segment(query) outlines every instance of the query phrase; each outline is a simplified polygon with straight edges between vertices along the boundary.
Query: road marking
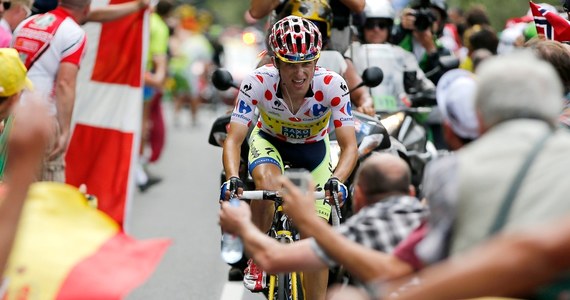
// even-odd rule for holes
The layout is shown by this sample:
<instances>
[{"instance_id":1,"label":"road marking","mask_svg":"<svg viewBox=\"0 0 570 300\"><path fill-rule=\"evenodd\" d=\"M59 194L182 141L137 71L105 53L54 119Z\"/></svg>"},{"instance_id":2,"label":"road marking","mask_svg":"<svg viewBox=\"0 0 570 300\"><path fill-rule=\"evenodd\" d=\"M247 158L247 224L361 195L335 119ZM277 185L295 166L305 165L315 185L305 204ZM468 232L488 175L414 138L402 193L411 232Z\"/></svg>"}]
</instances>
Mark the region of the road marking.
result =
<instances>
[{"instance_id":1,"label":"road marking","mask_svg":"<svg viewBox=\"0 0 570 300\"><path fill-rule=\"evenodd\" d=\"M243 284L240 280L239 282L227 282L224 286L221 296L220 300L241 300L243 297L244 292L244 288Z\"/></svg>"}]
</instances>

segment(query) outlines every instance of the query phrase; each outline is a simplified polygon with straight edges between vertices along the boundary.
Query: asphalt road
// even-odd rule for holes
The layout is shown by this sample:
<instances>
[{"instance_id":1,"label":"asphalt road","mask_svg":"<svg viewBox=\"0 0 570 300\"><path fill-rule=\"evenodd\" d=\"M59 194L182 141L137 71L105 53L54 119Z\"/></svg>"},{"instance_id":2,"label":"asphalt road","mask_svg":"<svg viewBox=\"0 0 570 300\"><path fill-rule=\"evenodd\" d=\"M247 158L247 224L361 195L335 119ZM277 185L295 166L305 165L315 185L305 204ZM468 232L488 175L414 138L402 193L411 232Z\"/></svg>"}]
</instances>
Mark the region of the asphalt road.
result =
<instances>
[{"instance_id":1,"label":"asphalt road","mask_svg":"<svg viewBox=\"0 0 570 300\"><path fill-rule=\"evenodd\" d=\"M140 287L134 290L127 298L131 300L164 299L236 300L245 299L264 299L262 296L245 291L241 283L227 283L228 266L220 259L220 232L217 216L218 212L219 178L221 167L221 148L207 144L210 127L216 116L221 115L226 108L219 108L216 112L206 109L201 112L199 126L191 128L188 115L182 115L181 124L177 129L173 127L171 106L166 103L164 107L167 126L167 141L163 155L158 163L151 166L151 171L164 178L163 182L151 188L144 193L136 193L132 206L129 233L138 238L170 238L173 242L153 275Z\"/></svg>"}]
</instances>

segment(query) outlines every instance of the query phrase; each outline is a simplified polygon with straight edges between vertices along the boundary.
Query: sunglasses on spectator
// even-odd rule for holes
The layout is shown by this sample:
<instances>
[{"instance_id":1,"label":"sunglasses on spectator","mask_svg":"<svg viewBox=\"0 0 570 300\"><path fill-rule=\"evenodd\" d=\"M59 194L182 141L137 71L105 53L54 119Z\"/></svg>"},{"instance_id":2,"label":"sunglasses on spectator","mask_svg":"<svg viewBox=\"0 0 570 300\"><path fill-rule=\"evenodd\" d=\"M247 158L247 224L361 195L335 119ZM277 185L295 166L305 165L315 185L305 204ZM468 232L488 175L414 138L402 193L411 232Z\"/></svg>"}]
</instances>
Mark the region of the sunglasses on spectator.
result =
<instances>
[{"instance_id":1,"label":"sunglasses on spectator","mask_svg":"<svg viewBox=\"0 0 570 300\"><path fill-rule=\"evenodd\" d=\"M11 2L6 2L2 1L1 3L2 3L4 10L6 10L10 9L11 5Z\"/></svg>"},{"instance_id":2,"label":"sunglasses on spectator","mask_svg":"<svg viewBox=\"0 0 570 300\"><path fill-rule=\"evenodd\" d=\"M377 27L381 29L385 29L389 28L391 24L388 22L381 20L366 20L364 26L365 29L373 29Z\"/></svg>"}]
</instances>

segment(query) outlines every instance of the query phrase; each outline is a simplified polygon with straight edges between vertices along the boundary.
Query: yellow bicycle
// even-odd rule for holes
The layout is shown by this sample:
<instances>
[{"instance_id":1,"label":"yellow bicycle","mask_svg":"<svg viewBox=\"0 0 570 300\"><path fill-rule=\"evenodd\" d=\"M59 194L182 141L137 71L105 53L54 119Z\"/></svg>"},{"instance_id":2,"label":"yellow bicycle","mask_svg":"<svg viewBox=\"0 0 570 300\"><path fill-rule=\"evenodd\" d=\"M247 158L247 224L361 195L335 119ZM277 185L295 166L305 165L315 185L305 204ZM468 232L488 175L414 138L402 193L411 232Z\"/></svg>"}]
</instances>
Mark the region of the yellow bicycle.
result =
<instances>
[{"instance_id":1,"label":"yellow bicycle","mask_svg":"<svg viewBox=\"0 0 570 300\"><path fill-rule=\"evenodd\" d=\"M292 243L300 239L299 233L293 225L290 218L283 212L282 205L282 199L278 191L269 191L258 190L254 191L244 191L241 200L270 200L275 202L275 210L270 230L268 234L281 243ZM305 299L302 283L302 272L289 272L291 273L270 274L268 288L265 294L269 300L301 300ZM315 192L315 198L322 200L325 196L324 190L320 192Z\"/></svg>"}]
</instances>

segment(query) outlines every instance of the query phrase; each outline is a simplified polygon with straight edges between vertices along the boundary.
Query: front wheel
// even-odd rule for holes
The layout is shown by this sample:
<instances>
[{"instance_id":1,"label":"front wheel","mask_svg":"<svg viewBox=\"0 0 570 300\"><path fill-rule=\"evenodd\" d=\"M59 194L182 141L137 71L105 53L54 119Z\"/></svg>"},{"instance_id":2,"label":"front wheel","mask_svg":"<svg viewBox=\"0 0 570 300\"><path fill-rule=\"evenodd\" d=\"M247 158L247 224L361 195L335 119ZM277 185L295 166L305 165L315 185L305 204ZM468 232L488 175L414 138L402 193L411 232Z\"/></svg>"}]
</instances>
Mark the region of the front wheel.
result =
<instances>
[{"instance_id":1,"label":"front wheel","mask_svg":"<svg viewBox=\"0 0 570 300\"><path fill-rule=\"evenodd\" d=\"M304 296L303 291L301 279L299 275L301 273L285 273L277 275L277 287L275 292L276 296L275 299L280 300L304 300Z\"/></svg>"}]
</instances>

